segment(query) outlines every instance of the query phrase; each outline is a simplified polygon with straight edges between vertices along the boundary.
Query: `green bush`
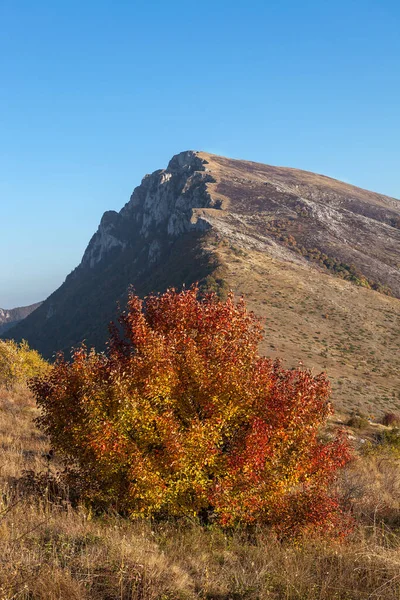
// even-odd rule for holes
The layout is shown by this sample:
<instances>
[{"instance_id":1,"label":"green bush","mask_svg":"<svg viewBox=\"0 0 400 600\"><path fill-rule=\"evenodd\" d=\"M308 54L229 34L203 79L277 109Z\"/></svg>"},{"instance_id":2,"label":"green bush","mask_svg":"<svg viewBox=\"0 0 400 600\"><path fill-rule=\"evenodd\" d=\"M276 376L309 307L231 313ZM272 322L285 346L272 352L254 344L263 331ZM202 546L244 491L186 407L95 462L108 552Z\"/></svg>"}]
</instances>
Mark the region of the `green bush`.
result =
<instances>
[{"instance_id":1,"label":"green bush","mask_svg":"<svg viewBox=\"0 0 400 600\"><path fill-rule=\"evenodd\" d=\"M393 453L400 456L400 428L393 428L388 430L380 432L376 437L376 440L381 449L389 450Z\"/></svg>"}]
</instances>

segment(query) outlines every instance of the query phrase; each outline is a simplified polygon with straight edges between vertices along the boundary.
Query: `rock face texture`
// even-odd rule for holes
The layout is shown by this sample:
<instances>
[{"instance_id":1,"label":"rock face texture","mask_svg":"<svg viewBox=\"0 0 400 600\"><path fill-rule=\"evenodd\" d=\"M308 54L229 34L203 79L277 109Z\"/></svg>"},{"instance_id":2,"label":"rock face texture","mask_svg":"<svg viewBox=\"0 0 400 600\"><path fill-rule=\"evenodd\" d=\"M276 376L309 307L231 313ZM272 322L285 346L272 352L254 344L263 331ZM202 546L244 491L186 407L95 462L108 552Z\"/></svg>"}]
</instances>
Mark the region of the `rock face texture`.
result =
<instances>
[{"instance_id":1,"label":"rock face texture","mask_svg":"<svg viewBox=\"0 0 400 600\"><path fill-rule=\"evenodd\" d=\"M176 156L170 161L167 170L159 170L150 175L145 176L140 186L135 189L129 201L120 212L109 211L104 214L99 227L90 242L81 262L82 267L93 267L104 259L115 249L123 250L141 241L140 255L147 256L148 263L153 264L170 247L171 243L179 237L189 232L204 231L208 226L206 222L195 216L193 209L210 207L214 204L205 185L213 179L206 171L203 162L196 153L188 151Z\"/></svg>"},{"instance_id":2,"label":"rock face texture","mask_svg":"<svg viewBox=\"0 0 400 600\"><path fill-rule=\"evenodd\" d=\"M364 190L324 176L298 170L230 159L200 152L188 151L173 157L167 168L145 176L121 212L109 211L105 213L85 252L81 262L60 287L36 311L6 334L18 340L24 338L48 358L58 350L67 352L83 340L103 350L109 321L115 318L117 302L123 307L130 284L141 295L197 281L222 295L229 289L245 294L252 308L271 325L263 348L267 354L281 356L292 366L299 360L320 370L327 368L337 377L348 367L346 392L354 401L358 393L365 398L365 390L357 388L367 369L373 378L369 395L394 399L390 382L399 338L398 329L400 286L400 201ZM368 362L372 350L383 364ZM386 353L390 363L388 372L383 365Z\"/></svg>"},{"instance_id":3,"label":"rock face texture","mask_svg":"<svg viewBox=\"0 0 400 600\"><path fill-rule=\"evenodd\" d=\"M0 334L5 333L9 329L13 327L25 318L35 310L42 304L40 302L26 307L20 307L12 309L0 309Z\"/></svg>"}]
</instances>

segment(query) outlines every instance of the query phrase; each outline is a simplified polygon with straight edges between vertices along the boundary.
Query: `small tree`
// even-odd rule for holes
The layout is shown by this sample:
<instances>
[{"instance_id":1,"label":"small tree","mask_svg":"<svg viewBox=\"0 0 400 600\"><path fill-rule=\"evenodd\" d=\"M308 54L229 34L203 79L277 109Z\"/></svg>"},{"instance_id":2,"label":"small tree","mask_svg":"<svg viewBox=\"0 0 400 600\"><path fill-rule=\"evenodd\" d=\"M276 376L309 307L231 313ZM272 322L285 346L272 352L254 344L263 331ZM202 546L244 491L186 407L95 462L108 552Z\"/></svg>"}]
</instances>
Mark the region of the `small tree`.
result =
<instances>
[{"instance_id":1,"label":"small tree","mask_svg":"<svg viewBox=\"0 0 400 600\"><path fill-rule=\"evenodd\" d=\"M267 523L283 534L321 527L339 532L340 511L337 499L329 495L328 490L337 470L350 460L349 448L341 437L324 443L317 434L331 412L328 381L323 374L315 377L307 370L284 370L280 364L257 355L262 330L259 320L246 309L244 300L235 303L232 294L223 303L212 293L199 299L197 286L180 292L171 289L161 295L150 295L143 303L134 293L129 296L127 310L119 318L120 328L112 325L107 354L99 354L82 347L74 352L71 364L59 357L53 370L47 377L34 380L31 384L42 412L38 425L49 435L52 444L79 473L88 497L134 516L191 515L217 519L223 525Z\"/></svg>"}]
</instances>

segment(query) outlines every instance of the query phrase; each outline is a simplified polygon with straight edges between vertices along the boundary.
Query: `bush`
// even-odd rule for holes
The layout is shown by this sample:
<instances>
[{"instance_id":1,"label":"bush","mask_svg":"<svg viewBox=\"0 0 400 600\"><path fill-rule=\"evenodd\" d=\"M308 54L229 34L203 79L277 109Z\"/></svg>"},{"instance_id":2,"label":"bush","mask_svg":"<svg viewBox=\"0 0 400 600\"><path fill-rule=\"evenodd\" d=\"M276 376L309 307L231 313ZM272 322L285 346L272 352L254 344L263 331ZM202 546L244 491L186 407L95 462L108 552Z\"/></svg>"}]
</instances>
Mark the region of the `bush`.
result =
<instances>
[{"instance_id":1,"label":"bush","mask_svg":"<svg viewBox=\"0 0 400 600\"><path fill-rule=\"evenodd\" d=\"M400 424L400 415L396 413L385 413L383 417L382 418L382 424L389 427L398 427Z\"/></svg>"},{"instance_id":2,"label":"bush","mask_svg":"<svg viewBox=\"0 0 400 600\"><path fill-rule=\"evenodd\" d=\"M0 341L0 386L4 386L9 388L17 384L26 383L27 379L49 372L50 366L40 355L37 351L30 349L27 342L23 341L19 344L12 340Z\"/></svg>"},{"instance_id":3,"label":"bush","mask_svg":"<svg viewBox=\"0 0 400 600\"><path fill-rule=\"evenodd\" d=\"M400 429L396 428L391 429L379 432L376 437L376 441L378 445L379 450L389 450L393 454L400 457Z\"/></svg>"},{"instance_id":4,"label":"bush","mask_svg":"<svg viewBox=\"0 0 400 600\"><path fill-rule=\"evenodd\" d=\"M347 423L348 426L357 429L364 429L368 427L369 425L369 421L365 416L357 414L352 414L349 419Z\"/></svg>"},{"instance_id":5,"label":"bush","mask_svg":"<svg viewBox=\"0 0 400 600\"><path fill-rule=\"evenodd\" d=\"M329 384L324 374L314 377L308 370L285 370L276 362L259 356L257 349L261 336L261 325L242 300L235 304L232 294L222 303L215 294L207 294L199 300L197 287L180 292L169 290L160 296L150 295L144 303L135 295L130 294L127 311L119 317L119 327L112 325L107 355L82 348L74 351L70 364L59 355L53 371L46 377L34 380L31 385L42 411L38 423L49 436L53 447L62 453L84 484L86 497L101 506L111 506L119 512L135 516L194 516L206 521L215 520L224 525L263 523L270 525L282 536L324 528L324 532L341 533L345 529L338 499L330 495L329 488L338 469L348 462L350 454L347 444L341 436L326 443L318 438L318 432L332 410L329 400Z\"/></svg>"}]
</instances>

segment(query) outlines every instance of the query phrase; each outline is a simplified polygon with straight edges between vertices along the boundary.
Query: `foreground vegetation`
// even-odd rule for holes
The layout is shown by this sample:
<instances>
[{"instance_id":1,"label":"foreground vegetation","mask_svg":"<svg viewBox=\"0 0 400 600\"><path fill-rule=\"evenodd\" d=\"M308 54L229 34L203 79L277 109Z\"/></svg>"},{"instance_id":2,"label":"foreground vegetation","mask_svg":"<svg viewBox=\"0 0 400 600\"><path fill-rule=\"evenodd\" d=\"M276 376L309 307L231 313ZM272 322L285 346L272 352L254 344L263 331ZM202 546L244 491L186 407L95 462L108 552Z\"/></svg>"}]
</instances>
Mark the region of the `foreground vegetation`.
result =
<instances>
[{"instance_id":1,"label":"foreground vegetation","mask_svg":"<svg viewBox=\"0 0 400 600\"><path fill-rule=\"evenodd\" d=\"M205 528L189 520L155 523L150 520L127 521L111 513L95 515L88 509L68 499L68 490L53 484L61 465L50 455L47 439L34 427L33 420L38 413L32 398L26 388L0 391L0 458L1 472L0 537L0 599L5 600L188 600L202 599L227 600L251 600L269 598L276 600L392 600L400 598L400 550L399 521L400 475L398 459L392 452L369 452L345 471L338 485L351 502L358 525L346 542L338 543L310 540L295 544L281 544L263 528L248 531L238 528L225 532L213 526Z\"/></svg>"},{"instance_id":2,"label":"foreground vegetation","mask_svg":"<svg viewBox=\"0 0 400 600\"><path fill-rule=\"evenodd\" d=\"M79 350L70 365L62 361L52 368L25 344L4 346L0 379L0 600L252 600L268 598L276 600L400 600L400 416L396 413L387 413L379 425L358 412L345 419L347 435L337 438L338 420L329 414L325 381L304 371L289 372L265 359L257 359L255 342L259 336L255 320L242 305L207 303L204 315L199 310L195 292L153 299L145 323L138 298L131 297L132 306L120 321L135 347L133 354L115 330L108 357ZM166 510L130 511L136 496L119 494L126 506L100 500L95 487L104 479L90 478L82 467L93 448L100 451L89 465L96 478L99 468L106 482L123 486L130 468L154 453L161 490L173 489L181 477L209 502L208 487L227 471L215 469L207 477L210 468L207 418L212 420L218 409L227 421L222 449L215 466L222 465L233 448L233 459L242 454L243 482L240 468L229 475L233 485L256 505L257 518L221 520L218 503L205 512L180 510L185 495L175 503L161 495ZM183 400L197 399L194 430L187 403L182 427L189 423L182 438L164 436L164 429L146 428L146 424L165 423L165 409L159 410L162 391L179 416ZM313 502L295 504L283 529L270 507L260 504L269 501L268 489L261 488L263 476L268 486L278 481L283 499L290 500L306 488ZM203 368L201 360L223 356L230 377L217 378L219 388L208 397L214 361ZM355 524L345 539L332 537L333 524L343 527L343 518ZM325 498L342 500L320 521L321 490ZM225 332L244 334L245 351L235 372L242 344L234 337L231 354ZM229 440L230 422L239 416L238 427L245 425L240 440ZM34 374L43 376L29 387L40 393L41 414L27 386L27 380ZM279 434L257 437L263 415ZM175 329L174 320L186 331L196 332L193 343L179 345L182 328ZM136 389L136 403L147 402L130 421L129 407ZM196 375L208 373L206 395L200 393ZM131 444L124 454L119 446L127 436L137 444L136 455ZM113 437L104 436L101 428L106 416L108 430L114 428ZM273 455L280 452L278 474L271 468ZM356 459L348 463L350 438ZM148 385L157 386L158 395L145 393ZM252 392L243 407L239 402L249 388ZM186 312L171 310L177 303L186 305ZM158 359L175 368L163 372ZM171 447L175 452L174 463L166 462ZM339 471L341 451L348 465ZM143 483L153 476L151 469L143 473ZM214 317L222 311L226 315L223 323ZM196 454L208 447L206 460ZM142 489L152 497L154 480L151 486ZM252 444L240 445L249 433ZM222 344L216 332L222 323ZM255 362L247 361L250 347ZM214 404L220 396L224 401L219 407ZM169 312L158 304L168 302ZM197 431L197 445L190 438ZM182 374L189 378L177 385ZM270 412L262 414L262 402ZM122 386L127 368L130 376ZM133 453L137 463L128 463ZM154 374L145 370L155 365ZM331 520L338 513L340 521Z\"/></svg>"},{"instance_id":3,"label":"foreground vegetation","mask_svg":"<svg viewBox=\"0 0 400 600\"><path fill-rule=\"evenodd\" d=\"M346 438L334 431L329 439L321 437L320 432L332 411L329 382L324 374L314 376L306 369L285 370L279 362L260 356L258 350L263 331L259 319L247 309L243 298L236 303L232 293L222 302L215 293L200 295L197 286L180 291L170 289L160 295L150 294L144 301L130 293L126 311L119 318L120 329L112 326L106 354L80 348L74 351L71 363L59 357L48 377L34 379L30 384L42 413L38 423L69 468L69 481L78 480L84 497L97 507L112 508L123 515L159 518L188 516L198 518L205 524L218 523L224 526L249 525L269 525L280 539L322 532L333 537L345 536L352 524L337 495L330 492L337 473L352 457Z\"/></svg>"}]
</instances>

